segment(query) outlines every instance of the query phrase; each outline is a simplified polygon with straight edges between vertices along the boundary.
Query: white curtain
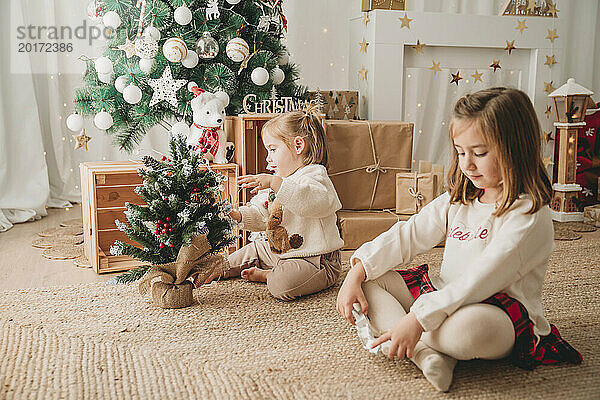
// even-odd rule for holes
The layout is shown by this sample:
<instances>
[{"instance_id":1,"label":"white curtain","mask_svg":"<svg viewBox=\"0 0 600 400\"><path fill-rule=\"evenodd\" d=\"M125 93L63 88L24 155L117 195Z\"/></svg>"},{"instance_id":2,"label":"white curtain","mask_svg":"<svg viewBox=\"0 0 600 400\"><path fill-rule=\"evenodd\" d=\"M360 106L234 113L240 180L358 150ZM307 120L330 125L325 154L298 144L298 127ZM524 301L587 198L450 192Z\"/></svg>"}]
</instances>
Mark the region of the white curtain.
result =
<instances>
[{"instance_id":1,"label":"white curtain","mask_svg":"<svg viewBox=\"0 0 600 400\"><path fill-rule=\"evenodd\" d=\"M3 42L0 52L0 232L8 229L15 223L46 216L46 206L67 206L80 200L79 163L84 161L117 160L136 158L153 150L167 152L167 136L162 128L154 128L131 155L120 151L112 145L110 137L95 128L90 120L86 120L86 133L93 138L89 143L89 151L75 150L72 134L65 126L65 119L72 111L73 89L79 85L84 63L76 59L83 53L64 54L48 53L43 62L49 73L31 74L40 69L39 60L32 57L30 63L20 63L15 69L15 48L8 44L16 38L16 26L33 24L74 26L87 18L88 0L1 0L0 5L0 17ZM293 60L301 66L301 83L312 89L347 89L349 84L348 58L350 46L359 46L349 42L348 19L360 16L360 0L285 0L284 11L289 22L287 41ZM600 6L598 0L556 0L560 18L567 19L569 28L566 32L559 32L564 45L568 46L567 59L559 61L560 77L574 76L580 84L594 90L596 101L600 100L600 76L597 72L600 65ZM504 0L407 0L407 11L479 14L496 14ZM432 115L445 115L447 105L437 101L438 108L428 111ZM430 144L424 148L424 159L440 150ZM99 46L84 54L94 57L101 53Z\"/></svg>"}]
</instances>

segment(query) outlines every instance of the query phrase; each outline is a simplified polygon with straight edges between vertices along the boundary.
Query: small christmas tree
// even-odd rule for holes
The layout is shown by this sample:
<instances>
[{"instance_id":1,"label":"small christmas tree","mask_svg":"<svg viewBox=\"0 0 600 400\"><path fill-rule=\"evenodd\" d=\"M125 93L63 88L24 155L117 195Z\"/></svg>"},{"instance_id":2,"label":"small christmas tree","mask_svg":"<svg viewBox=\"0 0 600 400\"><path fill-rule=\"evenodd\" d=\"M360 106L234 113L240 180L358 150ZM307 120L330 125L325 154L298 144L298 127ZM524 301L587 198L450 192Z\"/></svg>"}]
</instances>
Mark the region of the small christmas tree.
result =
<instances>
[{"instance_id":1,"label":"small christmas tree","mask_svg":"<svg viewBox=\"0 0 600 400\"><path fill-rule=\"evenodd\" d=\"M117 240L111 248L111 254L116 255L127 255L154 265L174 262L182 246L190 246L193 236L205 233L211 246L211 253L217 253L233 243L236 238L232 233L235 222L227 216L232 206L225 201L218 200L220 193L224 188L222 184L227 178L223 175L208 168L203 163L201 155L187 147L184 137L172 136L170 142L170 158L163 156L160 161L148 156L143 158L145 168L139 169L138 173L144 180L143 185L136 188L136 192L146 202L147 206L143 206L127 203L125 214L130 226L118 220L114 221L120 230L125 232L129 238L143 246L143 249ZM139 279L150 267L144 266L116 278L118 282L126 282Z\"/></svg>"}]
</instances>

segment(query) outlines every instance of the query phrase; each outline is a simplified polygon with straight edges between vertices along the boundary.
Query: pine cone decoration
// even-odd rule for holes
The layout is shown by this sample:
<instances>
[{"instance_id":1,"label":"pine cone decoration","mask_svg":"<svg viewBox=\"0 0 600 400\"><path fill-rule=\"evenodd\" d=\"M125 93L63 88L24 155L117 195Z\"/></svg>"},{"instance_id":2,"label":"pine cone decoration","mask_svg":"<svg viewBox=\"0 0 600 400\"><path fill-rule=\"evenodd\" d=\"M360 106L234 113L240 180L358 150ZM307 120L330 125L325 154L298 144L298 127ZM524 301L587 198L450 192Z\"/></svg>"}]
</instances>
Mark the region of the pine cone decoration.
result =
<instances>
[{"instance_id":1,"label":"pine cone decoration","mask_svg":"<svg viewBox=\"0 0 600 400\"><path fill-rule=\"evenodd\" d=\"M146 167L151 168L155 170L161 168L161 163L157 160L152 157L148 156L144 156L142 159L143 162Z\"/></svg>"}]
</instances>

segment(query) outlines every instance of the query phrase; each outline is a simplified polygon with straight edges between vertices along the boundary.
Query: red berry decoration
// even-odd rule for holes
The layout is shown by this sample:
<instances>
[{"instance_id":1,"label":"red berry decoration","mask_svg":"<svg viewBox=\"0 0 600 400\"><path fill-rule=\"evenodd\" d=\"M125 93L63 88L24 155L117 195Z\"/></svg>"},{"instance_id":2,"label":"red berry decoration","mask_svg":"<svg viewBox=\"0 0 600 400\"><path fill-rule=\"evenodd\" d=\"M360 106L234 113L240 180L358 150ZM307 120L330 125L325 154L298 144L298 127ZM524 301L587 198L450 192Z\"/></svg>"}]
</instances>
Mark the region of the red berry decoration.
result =
<instances>
[{"instance_id":1,"label":"red berry decoration","mask_svg":"<svg viewBox=\"0 0 600 400\"><path fill-rule=\"evenodd\" d=\"M161 159L161 161L165 161L166 160L166 156L162 156Z\"/></svg>"},{"instance_id":2,"label":"red berry decoration","mask_svg":"<svg viewBox=\"0 0 600 400\"><path fill-rule=\"evenodd\" d=\"M174 244L169 244L169 247L173 248L174 246Z\"/></svg>"},{"instance_id":3,"label":"red berry decoration","mask_svg":"<svg viewBox=\"0 0 600 400\"><path fill-rule=\"evenodd\" d=\"M153 232L157 235L159 235L159 233L160 233L158 229Z\"/></svg>"},{"instance_id":4,"label":"red berry decoration","mask_svg":"<svg viewBox=\"0 0 600 400\"><path fill-rule=\"evenodd\" d=\"M167 229L163 229L162 232L162 233L166 233L167 231Z\"/></svg>"},{"instance_id":5,"label":"red berry decoration","mask_svg":"<svg viewBox=\"0 0 600 400\"><path fill-rule=\"evenodd\" d=\"M160 243L159 245L159 249L160 247L161 249L165 247L164 243Z\"/></svg>"},{"instance_id":6,"label":"red berry decoration","mask_svg":"<svg viewBox=\"0 0 600 400\"><path fill-rule=\"evenodd\" d=\"M169 228L168 231L171 232L172 232L172 228Z\"/></svg>"},{"instance_id":7,"label":"red berry decoration","mask_svg":"<svg viewBox=\"0 0 600 400\"><path fill-rule=\"evenodd\" d=\"M169 223L165 223L164 226L166 228L170 227L169 226Z\"/></svg>"},{"instance_id":8,"label":"red berry decoration","mask_svg":"<svg viewBox=\"0 0 600 400\"><path fill-rule=\"evenodd\" d=\"M158 222L158 224L162 224L162 220L158 220L157 224Z\"/></svg>"},{"instance_id":9,"label":"red berry decoration","mask_svg":"<svg viewBox=\"0 0 600 400\"><path fill-rule=\"evenodd\" d=\"M166 217L166 221L170 221L171 220L170 217Z\"/></svg>"},{"instance_id":10,"label":"red berry decoration","mask_svg":"<svg viewBox=\"0 0 600 400\"><path fill-rule=\"evenodd\" d=\"M267 208L268 208L268 201L265 201L264 203L264 207Z\"/></svg>"}]
</instances>

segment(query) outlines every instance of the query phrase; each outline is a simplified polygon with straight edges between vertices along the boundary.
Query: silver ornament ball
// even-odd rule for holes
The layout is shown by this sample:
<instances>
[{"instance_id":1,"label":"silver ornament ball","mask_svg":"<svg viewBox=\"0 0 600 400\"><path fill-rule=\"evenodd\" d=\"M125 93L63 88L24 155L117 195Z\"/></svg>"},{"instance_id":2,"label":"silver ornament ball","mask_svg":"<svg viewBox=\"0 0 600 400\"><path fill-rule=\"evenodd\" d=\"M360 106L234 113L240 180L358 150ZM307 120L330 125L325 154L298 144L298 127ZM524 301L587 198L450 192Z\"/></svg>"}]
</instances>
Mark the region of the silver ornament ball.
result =
<instances>
[{"instance_id":1,"label":"silver ornament ball","mask_svg":"<svg viewBox=\"0 0 600 400\"><path fill-rule=\"evenodd\" d=\"M211 59L215 58L218 54L219 50L219 46L217 41L211 36L210 32L204 32L202 36L196 43L196 52L199 58L204 59Z\"/></svg>"}]
</instances>

